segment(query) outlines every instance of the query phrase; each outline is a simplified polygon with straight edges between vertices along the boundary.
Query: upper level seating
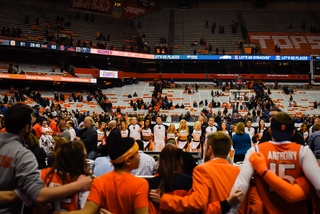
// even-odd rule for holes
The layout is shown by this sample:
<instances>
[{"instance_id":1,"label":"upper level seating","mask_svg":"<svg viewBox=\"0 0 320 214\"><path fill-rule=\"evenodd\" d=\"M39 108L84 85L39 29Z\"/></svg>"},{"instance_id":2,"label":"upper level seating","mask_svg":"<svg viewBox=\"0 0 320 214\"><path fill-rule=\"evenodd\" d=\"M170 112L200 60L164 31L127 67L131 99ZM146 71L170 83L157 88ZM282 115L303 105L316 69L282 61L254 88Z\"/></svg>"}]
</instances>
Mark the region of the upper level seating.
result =
<instances>
[{"instance_id":1,"label":"upper level seating","mask_svg":"<svg viewBox=\"0 0 320 214\"><path fill-rule=\"evenodd\" d=\"M241 28L239 26L236 34L232 33L232 21L239 22L236 11L215 10L193 9L186 10L180 9L182 10L177 9L175 13L175 32L174 45L180 47L174 50L174 54L193 54L193 50L196 49L199 55L199 50L205 50L204 46L200 46L200 38L204 37L207 43L211 43L213 47L213 51L207 54L215 54L217 46L221 55L222 49L225 49L225 52L233 52L236 50L240 50L238 43L242 38ZM214 33L212 33L211 28L214 22L216 23L216 27ZM221 24L224 28L224 33L220 34L219 29ZM198 44L197 46L190 46L196 40ZM208 22L208 28L205 27L207 20Z\"/></svg>"},{"instance_id":2,"label":"upper level seating","mask_svg":"<svg viewBox=\"0 0 320 214\"><path fill-rule=\"evenodd\" d=\"M318 26L317 22L314 19L309 11L303 12L305 11L258 11L245 10L241 11L243 18L246 23L247 28L249 32L277 32L306 33L310 32L310 26ZM302 27L303 22L305 22L306 26L304 30ZM290 23L292 23L292 29L289 29Z\"/></svg>"},{"instance_id":3,"label":"upper level seating","mask_svg":"<svg viewBox=\"0 0 320 214\"><path fill-rule=\"evenodd\" d=\"M42 41L45 36L45 21L35 6L26 4L22 4L14 1L9 1L1 0L0 3L1 4L0 11L0 27L10 27L12 32L13 27L17 29L17 28L21 28L23 34L18 39L24 39L26 41ZM25 23L26 15L29 15L29 24ZM39 25L36 25L36 17L39 21ZM11 36L6 35L7 38ZM2 36L1 38L3 38L3 34Z\"/></svg>"},{"instance_id":4,"label":"upper level seating","mask_svg":"<svg viewBox=\"0 0 320 214\"><path fill-rule=\"evenodd\" d=\"M163 9L161 10L156 11L131 19L134 23L134 25L138 32L140 37L141 37L144 33L146 37L145 40L150 47L152 47L151 49L151 53L155 53L154 52L153 48L155 44L160 44L160 38L166 38L166 39L168 43L170 14L170 9ZM139 20L141 24L141 28L137 27L139 26Z\"/></svg>"},{"instance_id":5,"label":"upper level seating","mask_svg":"<svg viewBox=\"0 0 320 214\"><path fill-rule=\"evenodd\" d=\"M235 11L201 10L191 9L187 10L183 9L175 9L174 40L173 44L177 47L173 50L173 54L193 54L194 49L196 49L200 55L206 47L200 46L199 42L201 37L205 38L207 42L213 44L213 51L207 54L213 54L218 46L220 53L224 47L225 52L234 52L234 50L240 50L237 44L242 37L240 27L238 27L238 32L233 35L231 25L232 21L237 22L238 20L237 15ZM159 44L161 38L166 38L168 43L169 35L169 27L170 9L163 9L132 19L134 20L134 24L138 31L140 36L144 33L146 36L146 42L153 47L155 43ZM225 34L219 34L219 28L221 24L225 29ZM213 35L211 29L214 21L217 24ZM195 40L198 42L198 46L190 46ZM139 21L141 22L141 28L137 28ZM208 21L208 28L205 27L206 21Z\"/></svg>"}]
</instances>

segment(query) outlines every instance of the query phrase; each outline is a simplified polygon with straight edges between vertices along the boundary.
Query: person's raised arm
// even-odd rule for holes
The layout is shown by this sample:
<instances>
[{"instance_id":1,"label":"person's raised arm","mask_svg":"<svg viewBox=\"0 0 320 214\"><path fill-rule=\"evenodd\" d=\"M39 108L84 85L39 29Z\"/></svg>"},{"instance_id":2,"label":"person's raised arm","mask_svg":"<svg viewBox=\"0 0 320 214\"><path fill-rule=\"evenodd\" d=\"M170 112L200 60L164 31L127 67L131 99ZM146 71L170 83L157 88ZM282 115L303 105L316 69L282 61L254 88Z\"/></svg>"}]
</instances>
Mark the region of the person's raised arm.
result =
<instances>
[{"instance_id":1,"label":"person's raised arm","mask_svg":"<svg viewBox=\"0 0 320 214\"><path fill-rule=\"evenodd\" d=\"M90 176L80 175L77 181L61 186L52 188L51 187L45 188L42 189L39 194L36 200L37 203L41 203L52 202L60 200L65 198L70 195L74 194L78 192L90 190L92 179Z\"/></svg>"},{"instance_id":2,"label":"person's raised arm","mask_svg":"<svg viewBox=\"0 0 320 214\"><path fill-rule=\"evenodd\" d=\"M250 155L249 160L252 165L254 168L259 174L268 184L273 190L283 198L289 202L292 203L307 199L307 197L302 188L297 184L291 184L279 177L266 167L266 163L264 155L260 153L255 152ZM304 185L308 185L308 183L304 181Z\"/></svg>"},{"instance_id":3,"label":"person's raised arm","mask_svg":"<svg viewBox=\"0 0 320 214\"><path fill-rule=\"evenodd\" d=\"M13 202L20 201L20 199L16 193L14 193L16 192L12 190L10 191L0 191L0 204L8 204Z\"/></svg>"},{"instance_id":4,"label":"person's raised arm","mask_svg":"<svg viewBox=\"0 0 320 214\"><path fill-rule=\"evenodd\" d=\"M84 208L81 210L79 210L68 212L70 214L96 214L99 210L99 206L95 203L91 201L87 201ZM100 213L101 213L107 214L111 212L108 212L107 210L103 209ZM56 211L51 214L65 214L65 212L60 212Z\"/></svg>"}]
</instances>

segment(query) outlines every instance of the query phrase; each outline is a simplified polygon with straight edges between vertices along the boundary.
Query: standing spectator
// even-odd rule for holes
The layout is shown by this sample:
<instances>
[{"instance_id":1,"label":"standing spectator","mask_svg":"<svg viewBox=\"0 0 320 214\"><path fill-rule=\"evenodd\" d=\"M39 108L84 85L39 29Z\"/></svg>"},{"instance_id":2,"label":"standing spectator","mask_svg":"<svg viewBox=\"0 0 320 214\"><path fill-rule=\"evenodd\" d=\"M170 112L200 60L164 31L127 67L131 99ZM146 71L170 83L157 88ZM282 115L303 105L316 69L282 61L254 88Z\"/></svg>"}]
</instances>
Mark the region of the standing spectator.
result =
<instances>
[{"instance_id":1,"label":"standing spectator","mask_svg":"<svg viewBox=\"0 0 320 214\"><path fill-rule=\"evenodd\" d=\"M0 167L0 190L5 191L16 190L29 198L23 201L29 206L33 203L46 203L50 201L58 201L80 191L85 191L89 189L91 185L91 178L80 176L76 182L58 187L49 188L45 188L39 174L37 162L33 153L26 148L25 140L30 133L30 129L32 120L31 115L33 112L32 108L24 104L18 103L9 108L5 114L6 133L0 133L0 155L8 161ZM22 213L23 202L16 197L15 202L10 203L5 205L1 205L0 209L0 213Z\"/></svg>"},{"instance_id":2,"label":"standing spectator","mask_svg":"<svg viewBox=\"0 0 320 214\"><path fill-rule=\"evenodd\" d=\"M41 178L45 186L52 188L55 186L61 186L65 185L69 183L73 183L81 174L88 174L86 170L87 166L86 159L85 148L82 142L78 141L74 141L62 144L57 152L55 156L55 161L51 168L41 169ZM59 206L56 206L54 210L57 211L63 211L66 209L70 211L81 209L84 205L86 201L89 191L84 192L78 192L68 197L68 203L64 204L58 201L55 205L59 204ZM40 214L41 206L35 206L33 211L38 211Z\"/></svg>"},{"instance_id":3,"label":"standing spectator","mask_svg":"<svg viewBox=\"0 0 320 214\"><path fill-rule=\"evenodd\" d=\"M150 191L150 197L152 201L159 203L159 209L174 212L190 212L188 211L197 212L202 212L205 208L205 213L225 213L229 210L231 206L241 203L241 199L244 193L241 190L233 191L231 196L229 197L230 192L239 172L239 168L230 164L226 159L230 149L231 143L230 137L227 134L220 132L209 135L204 151L205 151L204 156L205 163L194 168L193 177L192 190L189 195L182 197L177 195L165 194L154 189ZM162 194L160 198L160 193Z\"/></svg>"},{"instance_id":4,"label":"standing spectator","mask_svg":"<svg viewBox=\"0 0 320 214\"><path fill-rule=\"evenodd\" d=\"M246 152L250 149L251 145L251 140L249 134L245 133L244 129L245 127L243 122L239 122L236 127L236 131L232 138L233 146L233 147L235 151L234 160L235 163L244 160Z\"/></svg>"},{"instance_id":5,"label":"standing spectator","mask_svg":"<svg viewBox=\"0 0 320 214\"><path fill-rule=\"evenodd\" d=\"M110 149L110 146L114 144L115 143L119 142L120 138L121 140L121 135L120 131L116 128L116 122L115 120L111 120L108 124L108 128L110 131L106 140L106 147L107 145Z\"/></svg>"},{"instance_id":6,"label":"standing spectator","mask_svg":"<svg viewBox=\"0 0 320 214\"><path fill-rule=\"evenodd\" d=\"M131 170L130 173L136 176L151 176L155 174L157 164L153 158L143 152L144 146L142 141L140 140L136 140L137 144L138 142L139 148L138 152L140 156L139 168Z\"/></svg>"},{"instance_id":7,"label":"standing spectator","mask_svg":"<svg viewBox=\"0 0 320 214\"><path fill-rule=\"evenodd\" d=\"M67 127L70 134L70 140L72 141L76 139L76 134L74 128L74 124L72 120L68 120L66 124L66 128Z\"/></svg>"},{"instance_id":8,"label":"standing spectator","mask_svg":"<svg viewBox=\"0 0 320 214\"><path fill-rule=\"evenodd\" d=\"M112 213L131 213L148 214L149 212L148 205L149 207L148 194L148 183L145 179L136 177L136 176L130 174L130 171L139 167L140 156L138 152L139 146L132 138L121 138L117 143L111 146L110 151L110 157L114 167L114 170L99 177L94 179L87 202L81 213L94 214L98 212L101 207ZM112 181L112 185L110 185L110 181Z\"/></svg>"},{"instance_id":9,"label":"standing spectator","mask_svg":"<svg viewBox=\"0 0 320 214\"><path fill-rule=\"evenodd\" d=\"M60 137L62 137L66 139L68 141L72 140L71 139L71 135L66 125L65 121L60 121L59 124L59 128L61 132Z\"/></svg>"},{"instance_id":10,"label":"standing spectator","mask_svg":"<svg viewBox=\"0 0 320 214\"><path fill-rule=\"evenodd\" d=\"M88 156L88 159L94 160L97 156L97 133L94 127L94 122L92 118L90 117L86 117L84 120L84 124L85 128L82 130L80 131L79 129L76 140L78 140L82 141L85 145Z\"/></svg>"},{"instance_id":11,"label":"standing spectator","mask_svg":"<svg viewBox=\"0 0 320 214\"><path fill-rule=\"evenodd\" d=\"M256 133L256 129L253 127L252 126L252 120L250 119L249 118L246 122L247 127L245 127L245 133L249 134L251 140L253 140L252 139ZM252 143L251 141L251 147L252 145L253 147Z\"/></svg>"},{"instance_id":12,"label":"standing spectator","mask_svg":"<svg viewBox=\"0 0 320 214\"><path fill-rule=\"evenodd\" d=\"M308 140L308 144L314 155L317 159L320 164L320 137L319 139L320 133L320 124L315 124L312 129L313 133L310 135Z\"/></svg>"}]
</instances>

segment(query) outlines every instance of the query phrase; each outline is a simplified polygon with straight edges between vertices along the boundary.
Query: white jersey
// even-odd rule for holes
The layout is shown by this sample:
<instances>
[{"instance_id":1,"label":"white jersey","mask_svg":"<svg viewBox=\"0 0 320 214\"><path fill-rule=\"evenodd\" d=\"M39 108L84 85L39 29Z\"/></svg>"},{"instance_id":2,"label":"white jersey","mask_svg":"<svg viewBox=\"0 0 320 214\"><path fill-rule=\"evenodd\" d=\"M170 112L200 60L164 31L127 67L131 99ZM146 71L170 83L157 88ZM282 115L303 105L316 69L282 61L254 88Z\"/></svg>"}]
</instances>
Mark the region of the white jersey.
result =
<instances>
[{"instance_id":1,"label":"white jersey","mask_svg":"<svg viewBox=\"0 0 320 214\"><path fill-rule=\"evenodd\" d=\"M205 130L206 139L209 134L217 132L217 128L214 126L207 126Z\"/></svg>"},{"instance_id":2,"label":"white jersey","mask_svg":"<svg viewBox=\"0 0 320 214\"><path fill-rule=\"evenodd\" d=\"M98 142L101 142L104 136L104 132L99 130L98 128L97 132Z\"/></svg>"},{"instance_id":3,"label":"white jersey","mask_svg":"<svg viewBox=\"0 0 320 214\"><path fill-rule=\"evenodd\" d=\"M140 130L141 126L140 124L134 124L136 125L130 124L128 127L129 133L128 137L131 137L135 139L136 140L141 140Z\"/></svg>"},{"instance_id":4,"label":"white jersey","mask_svg":"<svg viewBox=\"0 0 320 214\"><path fill-rule=\"evenodd\" d=\"M201 129L198 131L197 131L194 129L192 135L194 140L195 138L200 140L202 133Z\"/></svg>"},{"instance_id":5,"label":"white jersey","mask_svg":"<svg viewBox=\"0 0 320 214\"><path fill-rule=\"evenodd\" d=\"M126 130L121 130L121 137L124 138L128 137L129 132L127 128Z\"/></svg>"},{"instance_id":6,"label":"white jersey","mask_svg":"<svg viewBox=\"0 0 320 214\"><path fill-rule=\"evenodd\" d=\"M187 137L188 135L188 134L187 130L180 130L179 135L179 137Z\"/></svg>"},{"instance_id":7,"label":"white jersey","mask_svg":"<svg viewBox=\"0 0 320 214\"><path fill-rule=\"evenodd\" d=\"M255 133L255 129L253 127L247 128L249 127L245 127L245 133L248 133L250 135L250 139L252 139Z\"/></svg>"},{"instance_id":8,"label":"white jersey","mask_svg":"<svg viewBox=\"0 0 320 214\"><path fill-rule=\"evenodd\" d=\"M167 136L168 140L170 138L175 138L176 137L175 133L171 133L167 134Z\"/></svg>"},{"instance_id":9,"label":"white jersey","mask_svg":"<svg viewBox=\"0 0 320 214\"><path fill-rule=\"evenodd\" d=\"M146 129L142 129L141 131L141 135L147 137L148 136L149 138L152 134L152 132L150 128L149 127L146 131Z\"/></svg>"},{"instance_id":10,"label":"white jersey","mask_svg":"<svg viewBox=\"0 0 320 214\"><path fill-rule=\"evenodd\" d=\"M154 142L164 142L164 141L166 134L166 126L162 124L160 125L156 124L153 128L154 138Z\"/></svg>"}]
</instances>

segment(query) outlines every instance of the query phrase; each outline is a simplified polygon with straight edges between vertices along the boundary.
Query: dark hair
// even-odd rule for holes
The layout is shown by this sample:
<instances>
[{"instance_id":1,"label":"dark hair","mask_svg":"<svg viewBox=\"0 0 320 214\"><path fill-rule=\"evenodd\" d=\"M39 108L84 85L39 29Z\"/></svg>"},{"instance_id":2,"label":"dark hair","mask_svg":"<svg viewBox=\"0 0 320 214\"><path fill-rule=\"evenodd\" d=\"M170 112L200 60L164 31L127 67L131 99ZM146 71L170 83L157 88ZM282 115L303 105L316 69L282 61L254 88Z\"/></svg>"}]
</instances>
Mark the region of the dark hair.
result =
<instances>
[{"instance_id":1,"label":"dark hair","mask_svg":"<svg viewBox=\"0 0 320 214\"><path fill-rule=\"evenodd\" d=\"M272 108L270 111L270 112L273 111L281 112L281 109L277 108Z\"/></svg>"},{"instance_id":2,"label":"dark hair","mask_svg":"<svg viewBox=\"0 0 320 214\"><path fill-rule=\"evenodd\" d=\"M111 160L115 160L126 152L134 145L135 141L133 138L128 137L126 138L122 138L118 141L117 141L110 145L109 151L109 155L111 159ZM115 168L122 168L122 167L124 163L124 162L117 164L113 164Z\"/></svg>"},{"instance_id":3,"label":"dark hair","mask_svg":"<svg viewBox=\"0 0 320 214\"><path fill-rule=\"evenodd\" d=\"M84 153L85 145L80 141L74 140L76 141L72 141L60 145L60 149L57 152L55 156L55 160L52 167L48 173L45 178L46 186L49 186L50 182L51 182L55 172L56 171L63 184L69 183L74 181L82 174L89 175L86 171L87 167L86 158L86 154Z\"/></svg>"},{"instance_id":4,"label":"dark hair","mask_svg":"<svg viewBox=\"0 0 320 214\"><path fill-rule=\"evenodd\" d=\"M12 106L13 107L8 108L6 112L5 111L4 119L6 127L6 131L13 134L17 134L27 125L31 125L32 118L31 115L33 113L33 109L31 107L21 103L17 103Z\"/></svg>"},{"instance_id":5,"label":"dark hair","mask_svg":"<svg viewBox=\"0 0 320 214\"><path fill-rule=\"evenodd\" d=\"M103 145L103 147L102 145L100 149L101 155L102 156L108 156L109 154L109 146L107 145Z\"/></svg>"},{"instance_id":6,"label":"dark hair","mask_svg":"<svg viewBox=\"0 0 320 214\"><path fill-rule=\"evenodd\" d=\"M221 131L219 131L208 135L207 138L207 145L208 147L211 146L216 157L226 158L230 150L232 141L229 135Z\"/></svg>"},{"instance_id":7,"label":"dark hair","mask_svg":"<svg viewBox=\"0 0 320 214\"><path fill-rule=\"evenodd\" d=\"M315 132L320 130L320 124L314 124L312 127L312 132Z\"/></svg>"},{"instance_id":8,"label":"dark hair","mask_svg":"<svg viewBox=\"0 0 320 214\"><path fill-rule=\"evenodd\" d=\"M143 152L144 147L143 142L140 140L136 140L136 142L137 142L139 146L139 150L142 150Z\"/></svg>"},{"instance_id":9,"label":"dark hair","mask_svg":"<svg viewBox=\"0 0 320 214\"><path fill-rule=\"evenodd\" d=\"M165 143L167 144L170 143L174 145L176 145L176 142L174 138L168 138Z\"/></svg>"},{"instance_id":10,"label":"dark hair","mask_svg":"<svg viewBox=\"0 0 320 214\"><path fill-rule=\"evenodd\" d=\"M182 155L180 150L175 146L170 145L166 145L160 153L159 164L158 170L157 170L159 178L161 179L160 184L157 189L159 189L161 193L162 194L170 192L174 190L175 178L175 174L181 172L182 172Z\"/></svg>"}]
</instances>

